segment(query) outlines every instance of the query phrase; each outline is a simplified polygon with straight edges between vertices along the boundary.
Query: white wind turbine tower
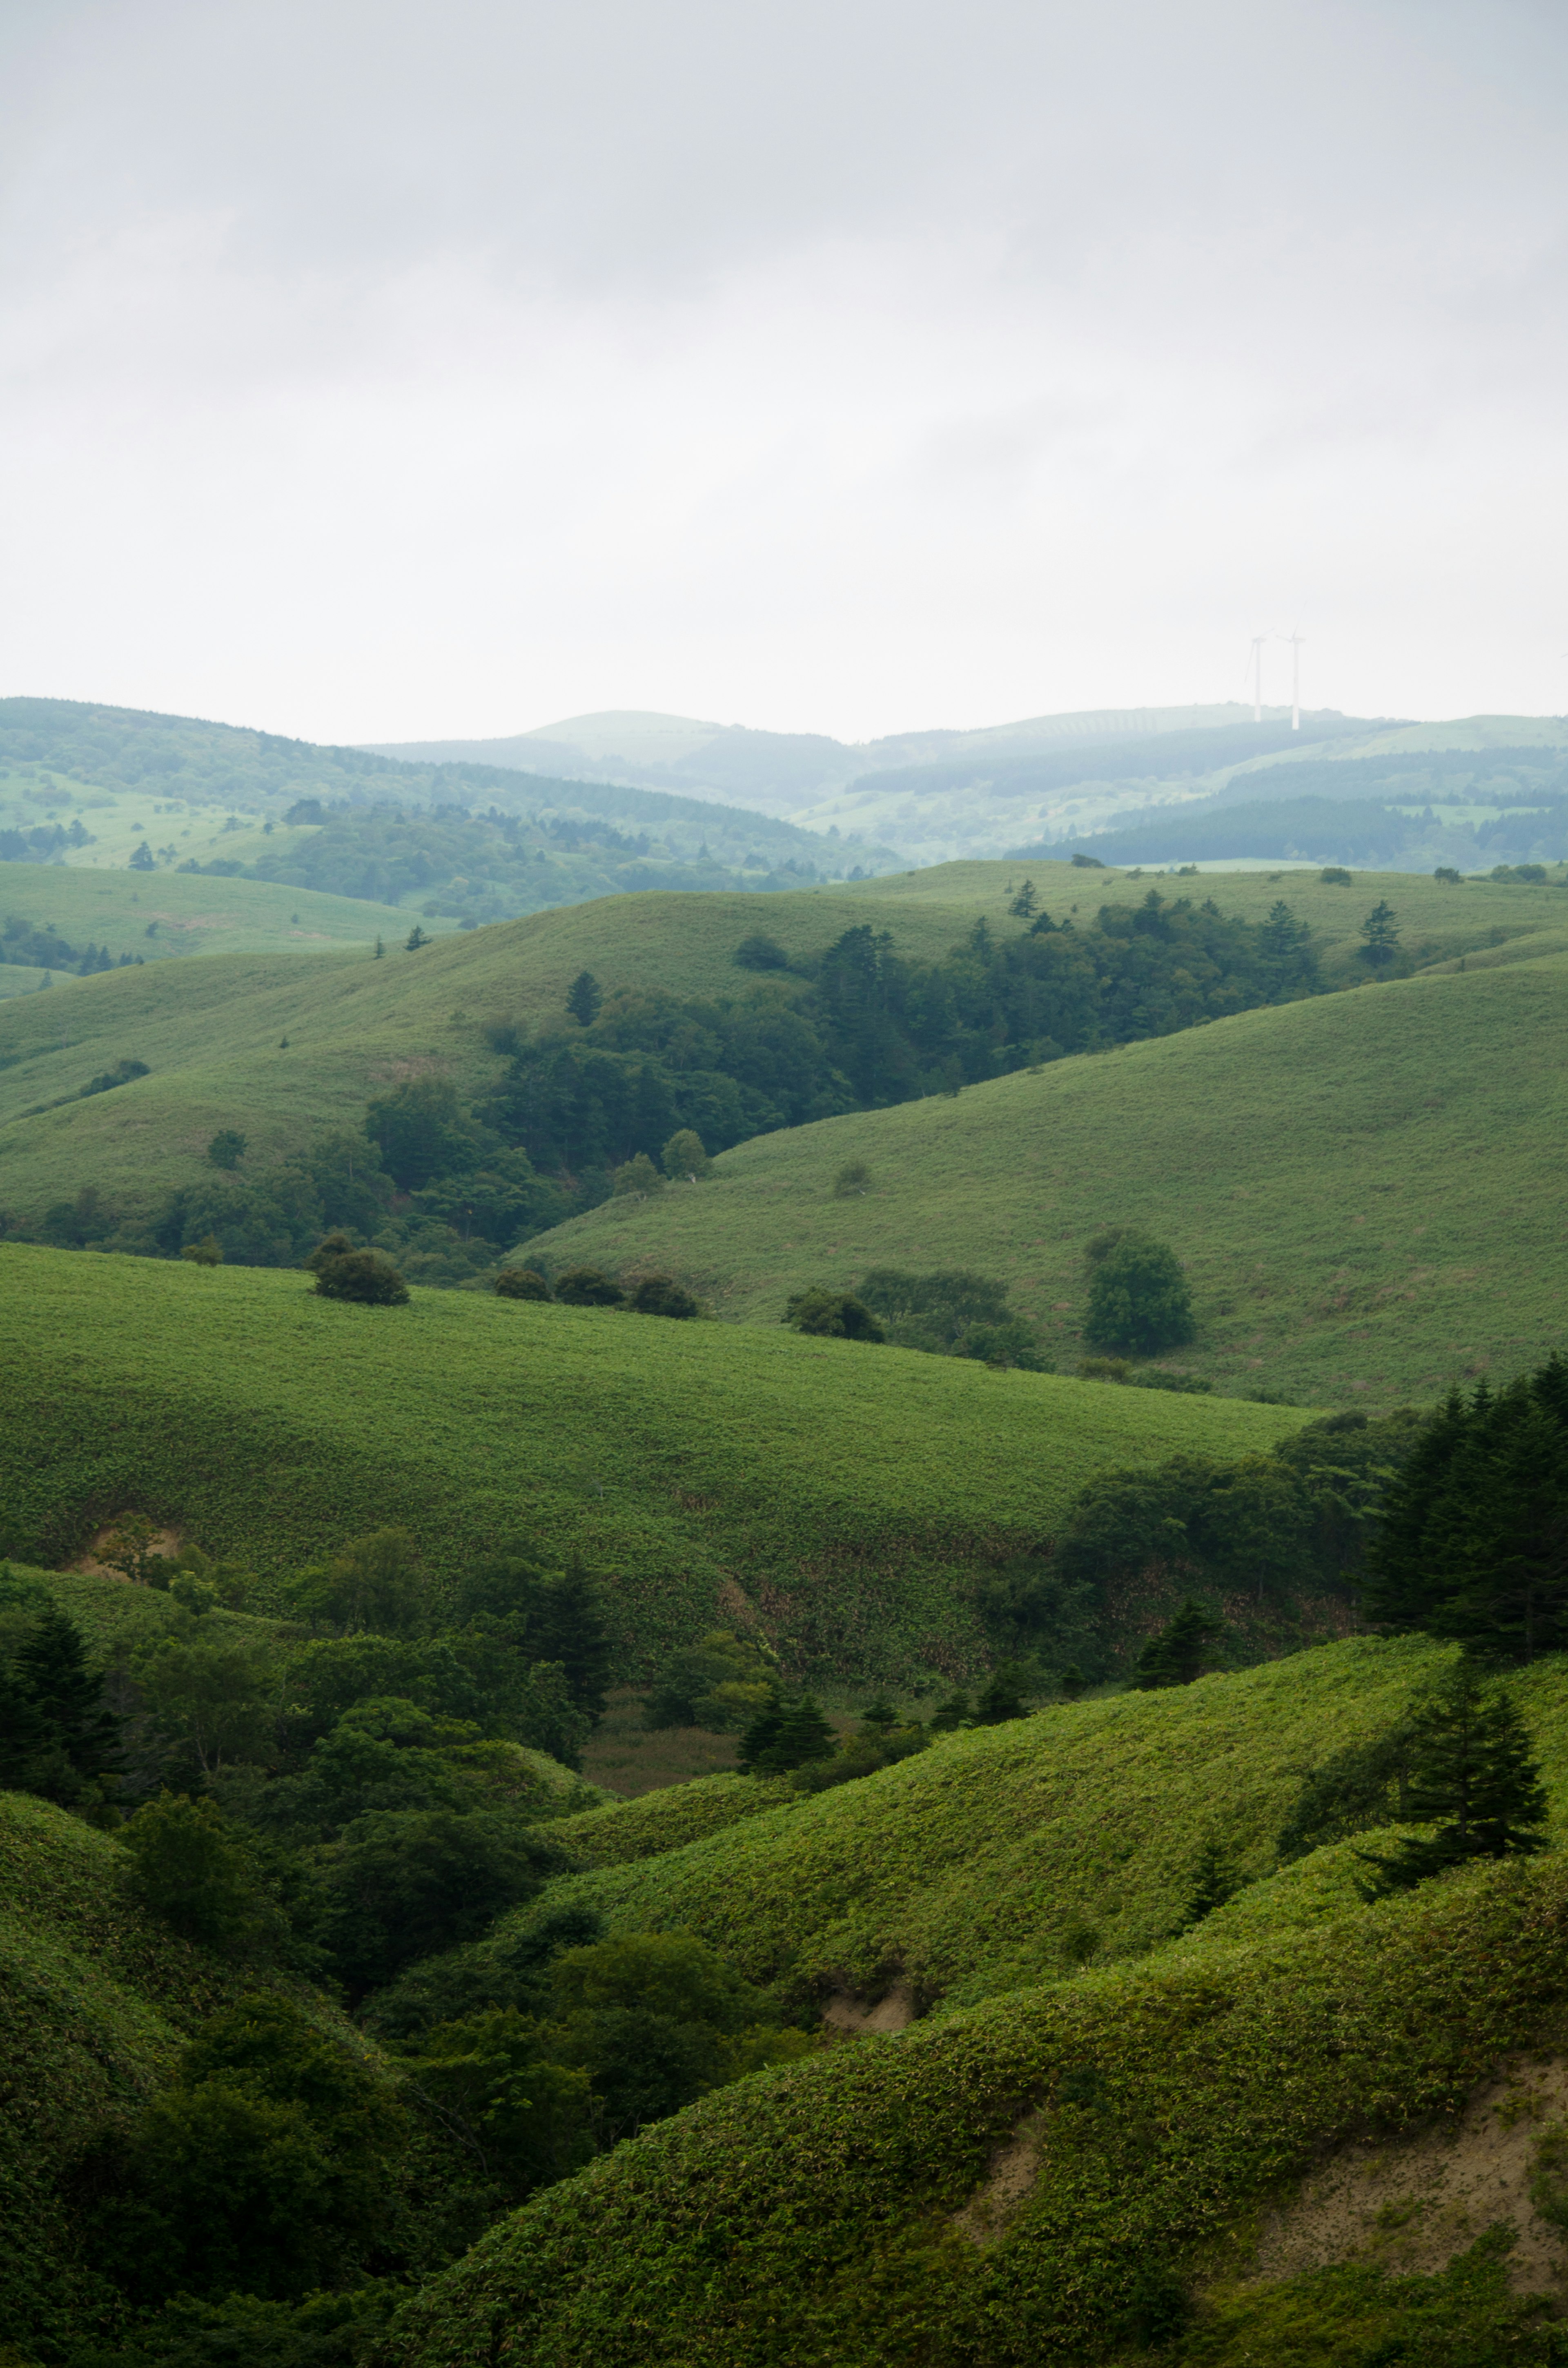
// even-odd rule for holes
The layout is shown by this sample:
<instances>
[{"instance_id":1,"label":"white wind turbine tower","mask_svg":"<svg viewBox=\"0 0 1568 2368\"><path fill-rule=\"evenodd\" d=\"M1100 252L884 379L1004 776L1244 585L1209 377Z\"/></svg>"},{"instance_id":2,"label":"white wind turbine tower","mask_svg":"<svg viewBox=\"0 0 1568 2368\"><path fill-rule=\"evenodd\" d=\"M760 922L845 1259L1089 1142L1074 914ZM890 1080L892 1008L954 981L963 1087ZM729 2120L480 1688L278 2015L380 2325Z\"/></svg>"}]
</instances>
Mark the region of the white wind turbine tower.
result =
<instances>
[{"instance_id":1,"label":"white wind turbine tower","mask_svg":"<svg viewBox=\"0 0 1568 2368\"><path fill-rule=\"evenodd\" d=\"M1305 638L1294 628L1290 636L1281 638L1288 641L1292 647L1292 712L1291 725L1292 731L1300 731L1300 649Z\"/></svg>"},{"instance_id":2,"label":"white wind turbine tower","mask_svg":"<svg viewBox=\"0 0 1568 2368\"><path fill-rule=\"evenodd\" d=\"M1269 635L1256 635L1252 638L1252 657L1254 720L1259 723L1262 720L1261 671L1261 658L1263 647Z\"/></svg>"}]
</instances>

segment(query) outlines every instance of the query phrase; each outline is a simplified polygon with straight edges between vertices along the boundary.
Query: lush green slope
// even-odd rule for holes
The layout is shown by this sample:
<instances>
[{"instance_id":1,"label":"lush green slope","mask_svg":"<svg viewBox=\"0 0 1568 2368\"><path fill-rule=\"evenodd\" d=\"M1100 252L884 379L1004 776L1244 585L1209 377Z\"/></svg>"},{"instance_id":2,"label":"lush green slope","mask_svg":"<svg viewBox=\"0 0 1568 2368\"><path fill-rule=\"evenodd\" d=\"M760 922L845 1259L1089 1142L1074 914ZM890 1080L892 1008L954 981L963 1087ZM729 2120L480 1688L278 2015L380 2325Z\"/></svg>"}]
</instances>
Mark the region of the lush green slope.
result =
<instances>
[{"instance_id":1,"label":"lush green slope","mask_svg":"<svg viewBox=\"0 0 1568 2368\"><path fill-rule=\"evenodd\" d=\"M369 948L378 934L395 946L408 934L409 916L392 906L267 883L165 874L150 878L126 871L93 872L55 866L0 863L0 927L16 916L35 929L52 928L78 957L90 942L119 958L127 953L151 965L176 955L324 951L331 947ZM52 972L56 986L70 982L74 973L62 962ZM438 921L430 926L438 932L454 925ZM0 967L0 990L7 984L5 965Z\"/></svg>"},{"instance_id":2,"label":"lush green slope","mask_svg":"<svg viewBox=\"0 0 1568 2368\"><path fill-rule=\"evenodd\" d=\"M90 1182L131 1214L204 1176L204 1145L218 1127L236 1126L251 1139L246 1175L261 1173L322 1127L358 1125L369 1095L400 1076L446 1071L468 1092L495 1082L505 1064L484 1043L485 1025L556 1019L572 980L587 967L608 991L625 984L711 996L750 991L756 981L732 962L741 939L763 928L799 961L817 956L846 928L870 922L909 957L940 957L983 915L999 933L1023 929L1006 911L1019 868L965 862L890 880L781 896L655 894L608 899L449 937L410 956L390 936L388 960L371 963L365 954L245 954L97 976L74 985L67 1028L56 1008L25 996L0 1011L0 1203L28 1222ZM1435 960L1525 958L1557 909L1543 892L1507 886L1455 892L1424 881L1377 883L1395 897L1407 941ZM1237 876L1204 883L1224 908L1256 921L1286 892L1325 951L1326 975L1348 977L1371 890ZM1042 864L1032 871L1042 902L1059 916L1142 900L1147 882ZM151 1074L117 1091L28 1117L123 1058L146 1062ZM157 881L155 890L202 892L191 911L228 912L243 895L296 894L243 882ZM62 875L19 867L45 883Z\"/></svg>"},{"instance_id":3,"label":"lush green slope","mask_svg":"<svg viewBox=\"0 0 1568 2368\"><path fill-rule=\"evenodd\" d=\"M678 1793L659 1816L637 1802L586 1814L565 1827L597 1871L552 1886L543 1913L566 1897L594 1906L613 1928L691 1928L734 1958L756 1981L782 1981L796 1998L846 1989L872 1999L899 1979L923 2002L965 2003L1052 1978L1071 1967L1074 1948L1104 1960L1140 1957L1179 1926L1199 1850L1212 1840L1235 1879L1270 1875L1276 1838L1308 1764L1388 1730L1442 1657L1427 1643L1358 1639L1202 1681L1174 1695L1130 1693L1045 1710L1026 1720L949 1737L879 1776L785 1801L685 1841ZM1562 1779L1568 1780L1568 1725L1555 1700L1562 1674L1558 1668L1537 1708ZM700 1814L743 1811L762 1788L739 1776L707 1780ZM1247 1901L1256 1925L1278 1878ZM1355 1904L1344 1868L1336 1908Z\"/></svg>"},{"instance_id":4,"label":"lush green slope","mask_svg":"<svg viewBox=\"0 0 1568 2368\"><path fill-rule=\"evenodd\" d=\"M1470 1873L1372 1907L1356 1897L1351 1847L1340 1844L1256 1883L1187 1937L1174 1940L1199 1849L1212 1841L1233 1873L1264 1873L1270 1838L1306 1764L1387 1725L1437 1657L1428 1646L1358 1641L1179 1692L1085 1705L939 1744L920 1759L654 1858L552 1886L551 1901L594 1898L617 1924L694 1922L801 1990L852 1980L870 1998L898 1977L946 1997L937 2015L714 2098L658 2127L498 2227L407 2314L400 2358L411 2368L457 2368L502 2355L520 2368L710 2361L729 2368L876 2368L916 2359L937 2367L1142 2358L1146 2340L1179 2337L1190 2289L1244 2269L1263 2214L1335 2143L1406 2132L1454 2111L1514 2050L1554 2044L1568 2001L1568 1879L1561 1858ZM1312 2287L1283 2290L1310 2331L1301 2353L1241 2346L1228 2361L1366 2362L1399 2300L1372 2279L1344 2305L1343 2351L1314 2328ZM1568 1803L1568 1732L1560 1661L1532 1670L1520 1688L1560 1814ZM1459 2363L1556 2353L1482 2349L1483 2322L1507 2299L1483 2262L1454 2307L1457 2348L1411 2355ZM1226 2307L1260 2326L1269 2296L1244 2287ZM636 1821L634 1804L575 1823L581 1836ZM1215 2314L1202 2308L1185 2359L1206 2359Z\"/></svg>"},{"instance_id":5,"label":"lush green slope","mask_svg":"<svg viewBox=\"0 0 1568 2368\"><path fill-rule=\"evenodd\" d=\"M864 1672L975 1664L980 1634L962 1591L982 1560L1040 1540L1095 1471L1195 1447L1227 1454L1266 1448L1300 1418L1281 1410L1123 1391L790 1335L420 1291L407 1309L377 1311L315 1298L300 1273L113 1258L0 1247L0 1315L8 1345L0 1380L0 1549L40 1563L69 1559L101 1520L132 1506L266 1573L300 1565L330 1545L391 1520L407 1525L439 1574L507 1537L529 1539L550 1558L578 1550L610 1578L624 1667L635 1670L661 1641L689 1641L727 1607L759 1611L793 1662Z\"/></svg>"},{"instance_id":6,"label":"lush green slope","mask_svg":"<svg viewBox=\"0 0 1568 2368\"><path fill-rule=\"evenodd\" d=\"M778 1321L787 1294L819 1280L847 1288L869 1268L971 1266L1006 1280L1064 1370L1080 1354L1084 1239L1105 1223L1143 1224L1174 1243L1191 1273L1199 1334L1178 1360L1233 1391L1269 1389L1304 1404L1389 1403L1430 1397L1460 1373L1517 1370L1560 1345L1568 1327L1568 1257L1557 1214L1568 1088L1560 1049L1568 1017L1568 962L1559 956L1493 968L1449 971L1233 1017L1199 1029L991 1082L962 1093L755 1139L722 1156L710 1180L641 1202L613 1201L527 1245L528 1259L673 1271L730 1317ZM867 1163L872 1181L865 1196L833 1198L833 1177L850 1159Z\"/></svg>"}]
</instances>

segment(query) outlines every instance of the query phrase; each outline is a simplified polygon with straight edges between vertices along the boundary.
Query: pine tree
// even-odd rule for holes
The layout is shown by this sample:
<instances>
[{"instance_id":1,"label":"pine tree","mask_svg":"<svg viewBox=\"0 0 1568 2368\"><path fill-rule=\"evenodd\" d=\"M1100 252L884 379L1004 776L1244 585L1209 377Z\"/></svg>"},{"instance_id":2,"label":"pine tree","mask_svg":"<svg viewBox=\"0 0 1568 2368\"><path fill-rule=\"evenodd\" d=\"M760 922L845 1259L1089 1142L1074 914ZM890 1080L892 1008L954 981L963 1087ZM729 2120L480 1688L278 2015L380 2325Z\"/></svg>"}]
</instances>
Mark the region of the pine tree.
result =
<instances>
[{"instance_id":1,"label":"pine tree","mask_svg":"<svg viewBox=\"0 0 1568 2368\"><path fill-rule=\"evenodd\" d=\"M1362 1891L1371 1898L1411 1887L1428 1877L1476 1859L1533 1854L1545 1848L1546 1797L1523 1722L1506 1692L1487 1684L1467 1658L1415 1714L1411 1727L1406 1814L1412 1821L1437 1827L1430 1837L1404 1837L1389 1854L1356 1853L1377 1872Z\"/></svg>"},{"instance_id":2,"label":"pine tree","mask_svg":"<svg viewBox=\"0 0 1568 2368\"><path fill-rule=\"evenodd\" d=\"M1400 935L1393 912L1385 900L1381 900L1361 926L1360 934L1365 941L1360 957L1375 969L1384 969L1393 962L1398 953Z\"/></svg>"},{"instance_id":3,"label":"pine tree","mask_svg":"<svg viewBox=\"0 0 1568 2368\"><path fill-rule=\"evenodd\" d=\"M404 951L418 951L431 941L417 922L414 927L405 941Z\"/></svg>"},{"instance_id":4,"label":"pine tree","mask_svg":"<svg viewBox=\"0 0 1568 2368\"><path fill-rule=\"evenodd\" d=\"M597 1725L605 1715L614 1651L600 1596L582 1559L574 1556L561 1577L552 1584L540 1611L529 1648L538 1659L561 1664L574 1704Z\"/></svg>"},{"instance_id":5,"label":"pine tree","mask_svg":"<svg viewBox=\"0 0 1568 2368\"><path fill-rule=\"evenodd\" d=\"M566 1009L585 1029L592 1025L602 1005L602 991L593 974L585 969L574 979L567 994Z\"/></svg>"},{"instance_id":6,"label":"pine tree","mask_svg":"<svg viewBox=\"0 0 1568 2368\"><path fill-rule=\"evenodd\" d=\"M781 1774L831 1756L835 1746L834 1735L813 1697L802 1695L790 1702L777 1690L745 1731L739 1754L742 1770L760 1775Z\"/></svg>"},{"instance_id":7,"label":"pine tree","mask_svg":"<svg viewBox=\"0 0 1568 2368\"><path fill-rule=\"evenodd\" d=\"M1210 1648L1224 1633L1224 1623L1203 1611L1193 1599L1187 1598L1173 1620L1145 1645L1135 1666L1134 1683L1138 1690L1155 1690L1195 1682L1212 1656Z\"/></svg>"},{"instance_id":8,"label":"pine tree","mask_svg":"<svg viewBox=\"0 0 1568 2368\"><path fill-rule=\"evenodd\" d=\"M44 1723L48 1739L63 1752L79 1776L89 1780L104 1772L117 1753L118 1722L104 1702L102 1679L87 1668L82 1635L66 1612L52 1605L16 1654L16 1680L28 1692Z\"/></svg>"},{"instance_id":9,"label":"pine tree","mask_svg":"<svg viewBox=\"0 0 1568 2368\"><path fill-rule=\"evenodd\" d=\"M968 1692L954 1691L938 1702L929 1723L933 1734L953 1731L971 1721L972 1716L971 1705Z\"/></svg>"},{"instance_id":10,"label":"pine tree","mask_svg":"<svg viewBox=\"0 0 1568 2368\"><path fill-rule=\"evenodd\" d=\"M1201 1848L1194 1866L1189 1891L1176 1931L1188 1931L1233 1897L1241 1884L1236 1876L1230 1871L1217 1843L1211 1839Z\"/></svg>"},{"instance_id":11,"label":"pine tree","mask_svg":"<svg viewBox=\"0 0 1568 2368\"><path fill-rule=\"evenodd\" d=\"M1027 919L1032 918L1036 912L1038 900L1032 882L1027 879L1009 903L1007 910L1012 916Z\"/></svg>"},{"instance_id":12,"label":"pine tree","mask_svg":"<svg viewBox=\"0 0 1568 2368\"><path fill-rule=\"evenodd\" d=\"M0 1790L31 1791L37 1788L49 1752L45 1721L29 1690L12 1668L0 1662Z\"/></svg>"},{"instance_id":13,"label":"pine tree","mask_svg":"<svg viewBox=\"0 0 1568 2368\"><path fill-rule=\"evenodd\" d=\"M977 1723L986 1725L1001 1724L1022 1718L1028 1714L1023 1672L1013 1664L1002 1664L995 1670L980 1694L976 1709Z\"/></svg>"}]
</instances>

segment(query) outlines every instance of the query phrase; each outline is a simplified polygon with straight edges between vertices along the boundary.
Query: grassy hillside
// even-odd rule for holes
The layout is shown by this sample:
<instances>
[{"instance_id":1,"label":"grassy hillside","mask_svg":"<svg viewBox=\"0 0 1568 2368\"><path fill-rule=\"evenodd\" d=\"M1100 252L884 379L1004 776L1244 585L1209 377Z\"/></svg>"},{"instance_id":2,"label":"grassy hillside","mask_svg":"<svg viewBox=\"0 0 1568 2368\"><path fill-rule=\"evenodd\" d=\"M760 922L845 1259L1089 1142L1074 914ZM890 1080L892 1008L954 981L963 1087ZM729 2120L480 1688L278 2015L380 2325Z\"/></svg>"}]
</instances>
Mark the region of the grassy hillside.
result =
<instances>
[{"instance_id":1,"label":"grassy hillside","mask_svg":"<svg viewBox=\"0 0 1568 2368\"><path fill-rule=\"evenodd\" d=\"M1221 1454L1265 1449L1300 1419L1279 1409L1120 1391L830 1341L421 1291L405 1310L369 1310L315 1298L298 1272L188 1266L0 1246L0 1311L8 1347L0 1384L0 1550L37 1563L69 1561L102 1520L131 1506L266 1574L300 1565L342 1540L390 1520L410 1528L438 1575L515 1536L553 1559L579 1550L610 1582L623 1667L635 1671L660 1644L688 1641L722 1615L762 1617L792 1662L866 1675L975 1665L980 1631L963 1589L983 1560L1040 1540L1095 1471L1201 1447Z\"/></svg>"},{"instance_id":2,"label":"grassy hillside","mask_svg":"<svg viewBox=\"0 0 1568 2368\"><path fill-rule=\"evenodd\" d=\"M268 883L164 874L149 877L123 870L95 872L62 866L0 863L0 928L16 917L36 930L51 927L78 956L92 942L117 960L127 953L149 964L192 953L311 951L340 947L369 948L378 935L395 946L408 934L409 916L392 906ZM72 983L74 973L63 962L52 969L55 985ZM0 993L6 987L8 965L0 964ZM430 925L436 934L455 925L437 920Z\"/></svg>"},{"instance_id":3,"label":"grassy hillside","mask_svg":"<svg viewBox=\"0 0 1568 2368\"><path fill-rule=\"evenodd\" d=\"M1356 1896L1351 1846L1337 1844L1270 1875L1271 1838L1307 1764L1387 1726L1437 1658L1427 1645L1357 1641L1175 1693L1085 1704L939 1744L915 1761L655 1857L553 1885L549 1899L593 1898L618 1926L695 1923L798 1991L850 1984L872 1998L899 1978L942 2008L898 2034L863 2040L690 2108L501 2225L405 2314L398 2358L411 2368L464 2368L500 2341L517 2368L710 2361L729 2368L881 2368L915 2359L944 2368L1142 2359L1205 2363L1555 2361L1521 2322L1493 2350L1514 2305L1486 2246L1448 2282L1383 2281L1375 2264L1260 2286L1244 2283L1263 2220L1335 2146L1392 2144L1434 2122L1453 2130L1465 2098L1532 2049L1555 2055L1568 2002L1568 1877L1561 1858L1473 1872L1369 1907ZM1562 1662L1539 1665L1519 1688L1561 1817L1568 1798ZM1187 1936L1174 1938L1204 1844L1251 1884ZM632 1804L574 1822L583 1836L649 1816ZM1436 2243L1438 2260L1483 2236L1487 2212ZM1561 2260L1561 2240L1523 2199L1531 2231ZM1392 2345L1413 2311L1430 2348Z\"/></svg>"},{"instance_id":4,"label":"grassy hillside","mask_svg":"<svg viewBox=\"0 0 1568 2368\"><path fill-rule=\"evenodd\" d=\"M57 1008L23 996L0 1010L0 1203L28 1221L90 1182L132 1212L205 1176L204 1147L217 1128L235 1126L250 1138L246 1175L266 1170L321 1128L358 1125L369 1096L400 1076L446 1071L466 1093L493 1084L505 1065L484 1044L485 1025L559 1017L572 978L587 967L605 987L658 985L681 993L737 994L755 983L732 962L740 940L760 928L797 960L816 957L846 929L869 921L910 958L939 958L983 916L999 934L1023 928L1005 909L1022 867L964 862L885 881L780 895L653 894L600 901L447 938L409 956L392 935L384 962L355 953L243 954L97 976L73 985L67 1028ZM1504 885L1454 891L1415 880L1376 883L1396 904L1408 945L1428 961L1517 959L1552 943L1557 902L1543 891ZM1373 891L1243 874L1202 882L1224 910L1256 921L1282 894L1312 927L1331 980L1355 974L1354 950ZM1136 904L1149 892L1146 880L1038 864L1030 869L1042 903L1059 917L1091 918L1101 904ZM187 915L235 911L241 896L295 895L287 910L307 914L301 892L264 890L257 882L159 880L133 894L189 890ZM142 1060L152 1072L127 1087L28 1117L125 1058ZM51 889L61 873L18 867Z\"/></svg>"},{"instance_id":5,"label":"grassy hillside","mask_svg":"<svg viewBox=\"0 0 1568 2368\"><path fill-rule=\"evenodd\" d=\"M1460 1373L1516 1370L1561 1344L1568 1326L1568 1260L1556 1214L1568 1088L1558 1048L1568 1019L1568 961L1559 955L1495 968L1470 966L1238 1016L1177 1035L1056 1064L941 1098L752 1140L722 1156L710 1180L642 1202L610 1202L527 1245L528 1258L673 1271L726 1315L758 1324L779 1320L787 1293L819 1281L848 1288L870 1267L972 1266L1005 1279L1063 1369L1081 1354L1085 1238L1108 1222L1143 1224L1172 1242L1190 1269L1199 1335L1177 1360L1233 1391L1268 1389L1307 1405L1392 1403L1429 1397ZM853 1158L871 1171L865 1196L833 1198L834 1174Z\"/></svg>"}]
</instances>

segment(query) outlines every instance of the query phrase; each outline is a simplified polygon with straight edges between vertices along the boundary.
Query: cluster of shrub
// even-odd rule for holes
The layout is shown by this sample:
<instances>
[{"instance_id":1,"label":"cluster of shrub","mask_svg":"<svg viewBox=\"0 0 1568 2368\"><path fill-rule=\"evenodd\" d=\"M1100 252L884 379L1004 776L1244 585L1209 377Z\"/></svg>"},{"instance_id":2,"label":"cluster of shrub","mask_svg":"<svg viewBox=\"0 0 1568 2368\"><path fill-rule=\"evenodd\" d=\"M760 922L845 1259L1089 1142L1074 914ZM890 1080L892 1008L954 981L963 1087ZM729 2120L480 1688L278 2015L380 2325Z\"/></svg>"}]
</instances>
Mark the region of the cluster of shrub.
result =
<instances>
[{"instance_id":1,"label":"cluster of shrub","mask_svg":"<svg viewBox=\"0 0 1568 2368\"><path fill-rule=\"evenodd\" d=\"M85 949L76 949L62 937L52 924L36 925L13 914L0 929L0 962L86 975L116 968L138 965L142 958L125 952L117 959L90 940Z\"/></svg>"},{"instance_id":2,"label":"cluster of shrub","mask_svg":"<svg viewBox=\"0 0 1568 2368\"><path fill-rule=\"evenodd\" d=\"M162 1556L147 1520L126 1520L103 1558L162 1600L133 1644L95 1668L77 1627L40 1582L0 1570L0 1785L35 1792L115 1833L127 1897L227 1965L246 1994L200 2022L163 2091L114 2108L83 2154L60 2168L68 2249L41 2282L19 2258L0 2271L8 2334L74 2367L229 2357L292 2362L359 2356L348 2337L374 2331L407 2284L462 2251L499 2212L706 2090L816 2044L711 1949L685 1934L608 1938L582 1909L517 1920L548 1879L575 1863L551 1832L558 1817L593 1798L542 1774L523 1744L570 1763L604 1705L609 1648L602 1604L580 1566L551 1574L519 1554L474 1567L442 1595L399 1532L374 1532L291 1583L287 1628L230 1617L250 1582L195 1552ZM374 2058L327 2009L337 1998L386 2053Z\"/></svg>"}]
</instances>

